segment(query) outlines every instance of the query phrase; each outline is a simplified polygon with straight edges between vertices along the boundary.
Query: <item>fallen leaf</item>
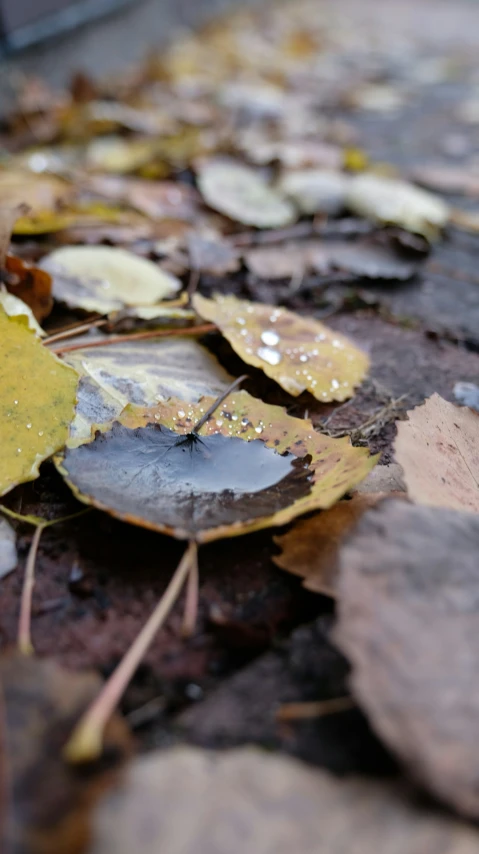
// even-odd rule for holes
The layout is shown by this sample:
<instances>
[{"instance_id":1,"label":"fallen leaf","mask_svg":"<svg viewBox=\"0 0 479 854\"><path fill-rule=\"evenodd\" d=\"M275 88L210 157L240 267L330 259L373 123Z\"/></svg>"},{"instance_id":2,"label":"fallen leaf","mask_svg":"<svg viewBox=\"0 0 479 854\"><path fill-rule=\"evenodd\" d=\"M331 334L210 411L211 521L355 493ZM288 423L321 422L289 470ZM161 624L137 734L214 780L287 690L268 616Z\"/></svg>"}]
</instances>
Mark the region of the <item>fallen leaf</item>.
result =
<instances>
[{"instance_id":1,"label":"fallen leaf","mask_svg":"<svg viewBox=\"0 0 479 854\"><path fill-rule=\"evenodd\" d=\"M42 259L42 268L51 274L53 281L53 293L56 299L66 303L70 307L102 313L108 313L122 308L126 305L150 305L175 294L181 287L180 281L147 259L141 258L126 250L117 247L95 246L71 246L58 249Z\"/></svg>"},{"instance_id":2,"label":"fallen leaf","mask_svg":"<svg viewBox=\"0 0 479 854\"><path fill-rule=\"evenodd\" d=\"M78 376L75 371L61 362L43 346L37 336L28 329L26 317L10 318L0 307L0 385L2 392L0 403L0 444L3 452L0 461L0 495L4 494L19 483L31 480L38 476L40 463L61 448L66 443L70 424L73 418Z\"/></svg>"},{"instance_id":3,"label":"fallen leaf","mask_svg":"<svg viewBox=\"0 0 479 854\"><path fill-rule=\"evenodd\" d=\"M349 500L340 502L334 506L310 518L298 522L285 534L274 538L275 543L282 549L281 554L273 556L274 563L281 568L304 579L304 585L307 589L335 598L339 565L338 561L341 546L344 540L348 536L364 513L385 497L388 493L364 494L358 493Z\"/></svg>"},{"instance_id":4,"label":"fallen leaf","mask_svg":"<svg viewBox=\"0 0 479 854\"><path fill-rule=\"evenodd\" d=\"M473 383L463 382L459 382L455 384L453 391L455 398L461 405L469 407L479 412L479 386Z\"/></svg>"},{"instance_id":5,"label":"fallen leaf","mask_svg":"<svg viewBox=\"0 0 479 854\"><path fill-rule=\"evenodd\" d=\"M440 851L444 854L475 854L479 841L479 834L474 827L408 798L398 785L387 781L376 782L365 778L338 777L291 758L250 747L227 751L211 752L192 747L179 747L153 753L136 761L130 768L123 788L110 794L98 807L95 815L93 841L89 854L127 854L141 850L141 854L157 854L160 850L172 854L244 854L245 850L259 854L338 854L367 854L374 849L386 854L421 854Z\"/></svg>"},{"instance_id":6,"label":"fallen leaf","mask_svg":"<svg viewBox=\"0 0 479 854\"><path fill-rule=\"evenodd\" d=\"M353 176L348 188L346 204L353 213L383 224L393 224L412 232L423 235L430 241L438 238L442 229L446 225L449 214L448 206L441 198L404 181L384 177L370 173Z\"/></svg>"},{"instance_id":7,"label":"fallen leaf","mask_svg":"<svg viewBox=\"0 0 479 854\"><path fill-rule=\"evenodd\" d=\"M31 854L81 854L90 838L89 814L96 801L116 780L121 765L131 750L129 735L123 722L115 716L110 721L106 729L102 760L81 771L67 764L62 757L62 750L74 726L99 689L100 679L93 673L69 673L51 660L10 653L0 658L0 685L4 710L2 755L8 771L6 796L11 808L5 815L6 835L4 842L10 851Z\"/></svg>"},{"instance_id":8,"label":"fallen leaf","mask_svg":"<svg viewBox=\"0 0 479 854\"><path fill-rule=\"evenodd\" d=\"M194 405L173 399L152 409L127 408L109 431L97 433L93 441L67 450L58 467L77 497L131 523L167 533L180 539L191 538L203 542L282 524L309 510L329 507L364 477L377 461L365 449L352 447L348 439L333 439L315 432L310 421L289 417L281 407L267 405L243 392L232 392L204 425L198 438L189 436L194 425L215 400L207 397Z\"/></svg>"},{"instance_id":9,"label":"fallen leaf","mask_svg":"<svg viewBox=\"0 0 479 854\"><path fill-rule=\"evenodd\" d=\"M366 375L369 363L367 355L356 347L345 337L333 331L314 319L303 317L287 310L270 305L239 300L233 296L217 296L211 300L196 294L193 299L193 304L199 315L215 323L241 358L247 363L261 369L290 394L297 396L306 390L320 401L342 401L352 396L354 389Z\"/></svg>"},{"instance_id":10,"label":"fallen leaf","mask_svg":"<svg viewBox=\"0 0 479 854\"><path fill-rule=\"evenodd\" d=\"M479 816L477 781L479 762L476 721L479 711L476 677L479 664L478 581L479 520L469 514L450 510L412 506L408 503L387 500L364 516L355 533L342 548L338 591L339 621L336 637L340 647L351 661L353 691L377 732L417 778L440 798L462 812L475 818Z\"/></svg>"},{"instance_id":11,"label":"fallen leaf","mask_svg":"<svg viewBox=\"0 0 479 854\"><path fill-rule=\"evenodd\" d=\"M50 313L53 307L52 286L51 276L45 271L22 260L12 255L7 255L5 262L5 270L7 275L3 276L5 286L9 292L29 306L36 320L41 323Z\"/></svg>"},{"instance_id":12,"label":"fallen leaf","mask_svg":"<svg viewBox=\"0 0 479 854\"><path fill-rule=\"evenodd\" d=\"M479 196L479 174L472 167L446 164L448 163L430 165L422 164L420 168L415 169L412 176L415 181L424 186L443 193L462 194L469 196Z\"/></svg>"},{"instance_id":13,"label":"fallen leaf","mask_svg":"<svg viewBox=\"0 0 479 854\"><path fill-rule=\"evenodd\" d=\"M375 240L367 239L353 242L346 241L336 242L329 242L319 247L319 267L324 266L324 257L335 268L351 273L362 278L404 280L410 279L418 270L418 265L416 261L407 260L388 246L378 244ZM311 255L313 267L315 262L314 251Z\"/></svg>"},{"instance_id":14,"label":"fallen leaf","mask_svg":"<svg viewBox=\"0 0 479 854\"><path fill-rule=\"evenodd\" d=\"M74 190L71 184L54 175L37 173L26 169L21 169L7 165L0 168L0 192L2 200L7 201L10 208L14 208L19 205L26 204L35 216L40 212L49 212L53 214L59 204L66 204L70 202L74 194Z\"/></svg>"},{"instance_id":15,"label":"fallen leaf","mask_svg":"<svg viewBox=\"0 0 479 854\"><path fill-rule=\"evenodd\" d=\"M188 184L171 181L151 181L142 179L114 176L94 175L88 181L88 188L111 200L127 202L145 215L154 219L176 219L191 222L197 214L201 199L198 192Z\"/></svg>"},{"instance_id":16,"label":"fallen leaf","mask_svg":"<svg viewBox=\"0 0 479 854\"><path fill-rule=\"evenodd\" d=\"M139 406L149 407L172 398L195 402L204 396L218 396L231 384L232 378L221 366L213 355L192 338L180 337L128 342L65 354L64 360L80 374L76 415L71 428L72 441L90 438L92 424L100 425L111 424L129 403Z\"/></svg>"},{"instance_id":17,"label":"fallen leaf","mask_svg":"<svg viewBox=\"0 0 479 854\"><path fill-rule=\"evenodd\" d=\"M282 195L290 199L302 214L309 215L317 213L323 213L335 216L344 208L349 179L349 177L341 172L318 169L304 169L285 173L278 182L277 186Z\"/></svg>"},{"instance_id":18,"label":"fallen leaf","mask_svg":"<svg viewBox=\"0 0 479 854\"><path fill-rule=\"evenodd\" d=\"M196 270L218 276L226 275L227 273L236 272L240 267L240 260L239 251L225 240L218 237L209 239L193 232L192 232L188 235L187 244L191 267Z\"/></svg>"},{"instance_id":19,"label":"fallen leaf","mask_svg":"<svg viewBox=\"0 0 479 854\"><path fill-rule=\"evenodd\" d=\"M16 568L18 561L16 545L16 536L15 532L6 519L0 517L0 580Z\"/></svg>"},{"instance_id":20,"label":"fallen leaf","mask_svg":"<svg viewBox=\"0 0 479 854\"><path fill-rule=\"evenodd\" d=\"M31 309L27 304L17 297L5 290L0 289L0 304L7 315L11 317L21 315L25 316L27 320L27 324L30 330L35 332L40 337L45 337L46 333L39 325Z\"/></svg>"},{"instance_id":21,"label":"fallen leaf","mask_svg":"<svg viewBox=\"0 0 479 854\"><path fill-rule=\"evenodd\" d=\"M237 222L262 228L280 227L291 223L295 218L293 206L279 192L274 189L261 177L260 173L237 161L218 158L204 161L198 171L198 186L207 204Z\"/></svg>"},{"instance_id":22,"label":"fallen leaf","mask_svg":"<svg viewBox=\"0 0 479 854\"><path fill-rule=\"evenodd\" d=\"M246 265L255 276L268 280L283 279L289 279L294 276L303 275L312 267L311 257L312 251L310 243L298 242L286 242L280 246L261 246L251 249L244 253L244 260ZM326 269L328 265L326 256L322 260ZM316 255L319 256L320 250L316 248Z\"/></svg>"},{"instance_id":23,"label":"fallen leaf","mask_svg":"<svg viewBox=\"0 0 479 854\"><path fill-rule=\"evenodd\" d=\"M360 493L377 493L381 492L390 493L407 492L403 480L403 474L401 466L396 463L391 463L387 465L377 465L359 485L355 488L355 492Z\"/></svg>"},{"instance_id":24,"label":"fallen leaf","mask_svg":"<svg viewBox=\"0 0 479 854\"><path fill-rule=\"evenodd\" d=\"M408 494L415 503L479 513L479 415L470 409L458 407L446 401L437 394L433 394L424 404L407 413L410 420L399 422L394 448L396 460L402 467Z\"/></svg>"}]
</instances>

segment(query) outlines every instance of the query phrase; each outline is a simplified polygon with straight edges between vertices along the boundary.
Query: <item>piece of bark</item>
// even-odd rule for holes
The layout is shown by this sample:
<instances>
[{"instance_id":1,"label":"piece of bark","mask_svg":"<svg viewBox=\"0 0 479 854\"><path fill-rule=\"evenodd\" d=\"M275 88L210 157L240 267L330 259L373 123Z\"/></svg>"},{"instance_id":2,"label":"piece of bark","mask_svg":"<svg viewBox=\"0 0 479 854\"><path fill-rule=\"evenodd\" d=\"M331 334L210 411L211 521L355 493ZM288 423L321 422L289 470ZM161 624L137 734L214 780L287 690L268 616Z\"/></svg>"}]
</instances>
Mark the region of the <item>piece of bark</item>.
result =
<instances>
[{"instance_id":1,"label":"piece of bark","mask_svg":"<svg viewBox=\"0 0 479 854\"><path fill-rule=\"evenodd\" d=\"M136 762L132 768L123 790L108 797L96 811L95 840L88 854L131 854L137 850L145 854L245 854L338 854L369 854L373 849L388 854L476 854L479 844L479 834L476 829L449 816L442 816L429 808L420 808L397 786L357 778L339 779L291 759L250 748L218 753L183 747L155 753Z\"/></svg>"},{"instance_id":2,"label":"piece of bark","mask_svg":"<svg viewBox=\"0 0 479 854\"><path fill-rule=\"evenodd\" d=\"M397 435L394 447L397 462L402 466L408 494L417 503L479 513L479 417L477 413L467 408L455 406L444 400L437 394L433 394L423 405L408 413L409 421L398 422Z\"/></svg>"},{"instance_id":3,"label":"piece of bark","mask_svg":"<svg viewBox=\"0 0 479 854\"><path fill-rule=\"evenodd\" d=\"M477 734L479 699L477 676L479 669L479 519L471 514L436 508L416 507L406 502L387 500L365 515L341 553L338 588L339 624L336 635L337 642L352 664L352 690L376 731L416 777L432 792L465 814L479 818L479 748Z\"/></svg>"},{"instance_id":4,"label":"piece of bark","mask_svg":"<svg viewBox=\"0 0 479 854\"><path fill-rule=\"evenodd\" d=\"M384 497L388 493L369 494L355 494L352 499L339 502L330 509L298 522L285 534L274 538L275 543L282 548L282 553L273 557L273 561L281 568L302 577L306 588L318 593L335 598L338 569L338 560L341 543L354 527L364 513Z\"/></svg>"}]
</instances>

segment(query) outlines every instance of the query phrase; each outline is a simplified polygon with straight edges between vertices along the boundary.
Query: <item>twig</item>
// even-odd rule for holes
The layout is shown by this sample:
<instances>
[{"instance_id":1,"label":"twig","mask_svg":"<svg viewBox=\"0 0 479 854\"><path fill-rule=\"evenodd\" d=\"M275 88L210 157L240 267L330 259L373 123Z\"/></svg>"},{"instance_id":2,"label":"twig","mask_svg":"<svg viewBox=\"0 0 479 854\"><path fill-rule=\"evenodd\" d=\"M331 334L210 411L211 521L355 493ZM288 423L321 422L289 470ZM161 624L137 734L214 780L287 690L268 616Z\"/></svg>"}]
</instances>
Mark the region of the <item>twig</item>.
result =
<instances>
[{"instance_id":1,"label":"twig","mask_svg":"<svg viewBox=\"0 0 479 854\"><path fill-rule=\"evenodd\" d=\"M49 336L43 340L43 345L49 345L58 341L70 338L87 332L91 329L100 327L108 323L108 318L99 318L84 322L73 324Z\"/></svg>"},{"instance_id":2,"label":"twig","mask_svg":"<svg viewBox=\"0 0 479 854\"><path fill-rule=\"evenodd\" d=\"M183 637L187 638L191 637L194 633L196 625L198 613L199 591L199 583L198 560L192 560L187 582L185 608L184 613L181 633Z\"/></svg>"},{"instance_id":3,"label":"twig","mask_svg":"<svg viewBox=\"0 0 479 854\"><path fill-rule=\"evenodd\" d=\"M164 330L151 330L125 335L110 336L103 340L97 341L87 342L66 347L52 348L51 352L60 355L64 353L79 350L89 349L97 347L104 347L122 343L123 344L133 341L144 340L156 338L178 336L203 335L216 330L217 327L213 324L209 323L207 324Z\"/></svg>"},{"instance_id":4,"label":"twig","mask_svg":"<svg viewBox=\"0 0 479 854\"><path fill-rule=\"evenodd\" d=\"M101 754L104 728L115 709L124 691L159 629L164 623L179 595L193 564L197 559L197 544L191 540L167 588L150 617L126 653L122 660L78 723L64 749L64 756L67 761L77 763L92 761Z\"/></svg>"},{"instance_id":5,"label":"twig","mask_svg":"<svg viewBox=\"0 0 479 854\"><path fill-rule=\"evenodd\" d=\"M346 696L325 700L308 702L286 703L280 706L275 715L277 721L282 722L321 717L342 712L347 711L355 707L354 699Z\"/></svg>"},{"instance_id":6,"label":"twig","mask_svg":"<svg viewBox=\"0 0 479 854\"><path fill-rule=\"evenodd\" d=\"M38 525L33 536L27 559L21 599L20 613L18 629L18 646L19 650L22 654L29 655L34 652L33 646L31 640L31 621L32 597L35 574L35 566L38 547L42 533L44 529L45 525Z\"/></svg>"},{"instance_id":7,"label":"twig","mask_svg":"<svg viewBox=\"0 0 479 854\"><path fill-rule=\"evenodd\" d=\"M197 435L200 429L201 429L218 407L233 390L245 380L249 377L245 373L235 380L213 403L194 426L190 432Z\"/></svg>"},{"instance_id":8,"label":"twig","mask_svg":"<svg viewBox=\"0 0 479 854\"><path fill-rule=\"evenodd\" d=\"M200 270L196 268L191 268L190 273L189 280L187 288L187 293L190 301L193 295L196 291L198 287L200 280Z\"/></svg>"}]
</instances>

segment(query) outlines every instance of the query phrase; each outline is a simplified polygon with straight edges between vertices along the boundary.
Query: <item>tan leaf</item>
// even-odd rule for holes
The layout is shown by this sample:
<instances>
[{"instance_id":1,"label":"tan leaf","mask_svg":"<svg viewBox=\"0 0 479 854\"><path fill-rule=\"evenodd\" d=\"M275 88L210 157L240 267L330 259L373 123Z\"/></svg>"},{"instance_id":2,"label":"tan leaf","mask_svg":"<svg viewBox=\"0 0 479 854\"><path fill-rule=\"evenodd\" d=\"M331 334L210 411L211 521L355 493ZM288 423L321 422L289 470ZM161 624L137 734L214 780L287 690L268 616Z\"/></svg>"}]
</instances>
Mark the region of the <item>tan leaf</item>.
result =
<instances>
[{"instance_id":1,"label":"tan leaf","mask_svg":"<svg viewBox=\"0 0 479 854\"><path fill-rule=\"evenodd\" d=\"M409 412L409 421L398 422L398 432L394 447L396 460L402 467L408 493L413 501L431 506L446 507L479 513L479 414L465 407L458 407L442 399L438 394L434 394L422 405Z\"/></svg>"},{"instance_id":2,"label":"tan leaf","mask_svg":"<svg viewBox=\"0 0 479 854\"><path fill-rule=\"evenodd\" d=\"M61 448L67 440L70 424L73 418L78 376L76 372L64 364L44 347L37 336L28 329L26 316L10 318L0 307L0 444L2 451L0 462L0 495L4 494L19 483L31 480L38 476L40 463Z\"/></svg>"},{"instance_id":3,"label":"tan leaf","mask_svg":"<svg viewBox=\"0 0 479 854\"><path fill-rule=\"evenodd\" d=\"M131 854L136 851L146 854L239 854L366 854L376 850L384 854L422 854L439 851L443 854L475 854L479 845L479 833L475 827L407 797L403 790L392 782L335 776L294 759L249 747L235 750L211 752L188 746L150 753L133 764L123 788L110 794L97 810L90 854Z\"/></svg>"},{"instance_id":4,"label":"tan leaf","mask_svg":"<svg viewBox=\"0 0 479 854\"><path fill-rule=\"evenodd\" d=\"M307 390L320 401L342 401L352 396L354 389L366 375L369 364L368 356L356 347L344 336L331 330L320 322L271 305L240 300L233 296L218 296L211 300L196 294L193 303L200 316L216 324L234 349L245 362L261 369L289 393L296 396Z\"/></svg>"}]
</instances>

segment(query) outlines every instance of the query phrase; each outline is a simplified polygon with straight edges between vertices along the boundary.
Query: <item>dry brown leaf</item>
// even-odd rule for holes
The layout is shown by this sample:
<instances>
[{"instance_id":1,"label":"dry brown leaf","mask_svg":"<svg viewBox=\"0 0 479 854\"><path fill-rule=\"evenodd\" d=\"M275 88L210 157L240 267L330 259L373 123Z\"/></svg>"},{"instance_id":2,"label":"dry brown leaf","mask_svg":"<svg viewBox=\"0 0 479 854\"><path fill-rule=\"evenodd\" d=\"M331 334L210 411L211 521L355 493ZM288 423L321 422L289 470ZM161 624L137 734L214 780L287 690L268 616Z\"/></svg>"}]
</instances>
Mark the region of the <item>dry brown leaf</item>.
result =
<instances>
[{"instance_id":1,"label":"dry brown leaf","mask_svg":"<svg viewBox=\"0 0 479 854\"><path fill-rule=\"evenodd\" d=\"M479 414L465 407L458 407L445 400L435 393L422 405L409 412L409 421L398 422L398 432L394 447L396 459L404 471L404 478L409 496L417 503L479 513Z\"/></svg>"},{"instance_id":2,"label":"dry brown leaf","mask_svg":"<svg viewBox=\"0 0 479 854\"><path fill-rule=\"evenodd\" d=\"M123 789L109 795L96 811L94 841L88 854L160 854L246 854L369 854L376 850L386 854L475 854L479 845L479 834L476 828L407 798L400 788L387 781L375 782L366 779L338 778L293 759L252 748L221 752L208 752L187 746L150 754L133 765Z\"/></svg>"},{"instance_id":3,"label":"dry brown leaf","mask_svg":"<svg viewBox=\"0 0 479 854\"><path fill-rule=\"evenodd\" d=\"M305 588L332 597L336 597L336 586L339 567L338 563L340 548L344 539L348 536L364 513L387 495L387 493L366 494L357 494L349 500L341 501L333 507L310 518L300 521L289 531L285 534L274 538L275 543L282 548L281 554L273 557L274 563L279 567L303 578Z\"/></svg>"},{"instance_id":4,"label":"dry brown leaf","mask_svg":"<svg viewBox=\"0 0 479 854\"><path fill-rule=\"evenodd\" d=\"M115 715L106 729L102 762L86 767L82 773L68 765L62 758L62 750L76 723L87 706L98 692L101 681L94 673L70 673L51 661L18 654L8 654L0 658L0 687L2 694L2 751L0 758L2 775L7 770L5 795L10 806L5 815L5 850L28 854L80 854L89 840L89 813L94 803L115 780L120 766L132 748L125 724Z\"/></svg>"},{"instance_id":5,"label":"dry brown leaf","mask_svg":"<svg viewBox=\"0 0 479 854\"><path fill-rule=\"evenodd\" d=\"M49 273L22 260L12 255L7 255L5 263L6 276L4 276L4 284L9 292L29 306L36 320L40 323L49 315L53 307L52 286L52 279Z\"/></svg>"},{"instance_id":6,"label":"dry brown leaf","mask_svg":"<svg viewBox=\"0 0 479 854\"><path fill-rule=\"evenodd\" d=\"M363 380L369 365L368 356L356 347L345 337L312 318L304 317L287 310L270 305L240 300L233 296L218 296L210 300L196 293L193 300L194 307L200 316L215 323L237 353L246 362L262 370L290 394L297 396L306 390L323 402L334 400L342 401L352 396L354 388Z\"/></svg>"},{"instance_id":7,"label":"dry brown leaf","mask_svg":"<svg viewBox=\"0 0 479 854\"><path fill-rule=\"evenodd\" d=\"M352 689L377 732L417 777L437 796L467 815L479 818L477 718L479 714L477 675L479 667L479 576L477 570L479 547L479 520L472 514L437 508L415 507L407 502L387 500L366 514L341 552L338 589L339 621L336 640L353 665Z\"/></svg>"}]
</instances>

